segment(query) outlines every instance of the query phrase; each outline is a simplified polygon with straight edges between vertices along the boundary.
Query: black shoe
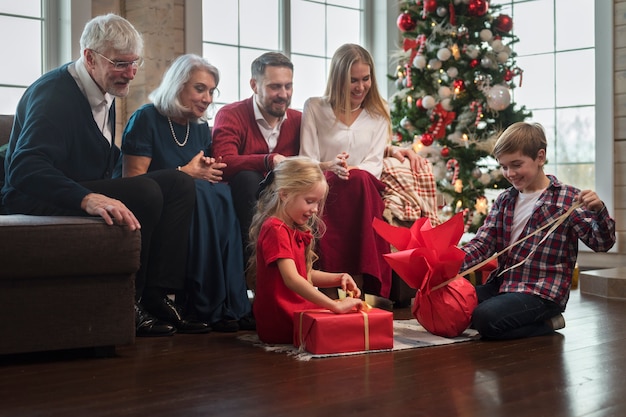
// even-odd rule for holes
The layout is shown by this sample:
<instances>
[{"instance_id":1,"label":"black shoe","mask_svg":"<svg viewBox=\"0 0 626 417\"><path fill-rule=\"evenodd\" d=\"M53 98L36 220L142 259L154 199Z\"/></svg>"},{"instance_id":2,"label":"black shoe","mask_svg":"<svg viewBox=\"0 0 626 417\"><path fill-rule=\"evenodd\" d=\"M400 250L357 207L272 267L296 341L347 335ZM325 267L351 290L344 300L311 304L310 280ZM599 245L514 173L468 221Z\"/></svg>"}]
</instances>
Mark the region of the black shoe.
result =
<instances>
[{"instance_id":1,"label":"black shoe","mask_svg":"<svg viewBox=\"0 0 626 417\"><path fill-rule=\"evenodd\" d=\"M208 333L211 329L206 323L196 320L182 318L179 310L172 300L168 296L157 298L149 298L141 302L149 312L159 319L172 324L176 329L178 333L197 334Z\"/></svg>"},{"instance_id":2,"label":"black shoe","mask_svg":"<svg viewBox=\"0 0 626 417\"><path fill-rule=\"evenodd\" d=\"M230 333L239 331L239 325L237 320L227 320L223 319L218 321L211 324L212 331Z\"/></svg>"},{"instance_id":3,"label":"black shoe","mask_svg":"<svg viewBox=\"0 0 626 417\"><path fill-rule=\"evenodd\" d=\"M250 331L256 330L256 322L252 314L251 313L243 317L238 320L238 325L240 330L252 330Z\"/></svg>"},{"instance_id":4,"label":"black shoe","mask_svg":"<svg viewBox=\"0 0 626 417\"><path fill-rule=\"evenodd\" d=\"M136 335L138 337L172 336L177 331L172 325L158 320L149 314L137 303L135 303L135 313Z\"/></svg>"}]
</instances>

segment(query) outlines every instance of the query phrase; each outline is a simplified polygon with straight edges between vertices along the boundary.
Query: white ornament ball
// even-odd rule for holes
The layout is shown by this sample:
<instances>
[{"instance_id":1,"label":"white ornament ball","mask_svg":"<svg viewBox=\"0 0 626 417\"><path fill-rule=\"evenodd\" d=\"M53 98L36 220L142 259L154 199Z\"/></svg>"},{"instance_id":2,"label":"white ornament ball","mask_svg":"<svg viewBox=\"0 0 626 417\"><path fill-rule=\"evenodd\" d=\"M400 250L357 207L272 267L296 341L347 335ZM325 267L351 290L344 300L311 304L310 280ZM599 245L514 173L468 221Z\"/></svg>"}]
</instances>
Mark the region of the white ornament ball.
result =
<instances>
[{"instance_id":1,"label":"white ornament ball","mask_svg":"<svg viewBox=\"0 0 626 417\"><path fill-rule=\"evenodd\" d=\"M410 120L406 117L405 117L401 119L400 123L401 127L402 127L408 131L411 132L415 130L415 128L412 124Z\"/></svg>"},{"instance_id":2,"label":"white ornament ball","mask_svg":"<svg viewBox=\"0 0 626 417\"><path fill-rule=\"evenodd\" d=\"M441 86L438 90L438 94L440 98L444 99L452 96L452 91L449 87L445 86Z\"/></svg>"},{"instance_id":3,"label":"white ornament ball","mask_svg":"<svg viewBox=\"0 0 626 417\"><path fill-rule=\"evenodd\" d=\"M457 77L458 75L458 69L455 67L449 67L447 71L446 72L449 77L453 79Z\"/></svg>"},{"instance_id":4,"label":"white ornament ball","mask_svg":"<svg viewBox=\"0 0 626 417\"><path fill-rule=\"evenodd\" d=\"M480 48L476 45L469 45L466 50L466 54L469 58L474 59L478 57L480 53Z\"/></svg>"},{"instance_id":5,"label":"white ornament ball","mask_svg":"<svg viewBox=\"0 0 626 417\"><path fill-rule=\"evenodd\" d=\"M446 48L442 48L438 50L437 54L437 58L442 61L446 61L450 58L452 53L451 53L450 49Z\"/></svg>"},{"instance_id":6,"label":"white ornament ball","mask_svg":"<svg viewBox=\"0 0 626 417\"><path fill-rule=\"evenodd\" d=\"M427 95L422 98L422 107L424 107L426 109L431 109L436 106L436 101L434 97L429 95Z\"/></svg>"},{"instance_id":7,"label":"white ornament ball","mask_svg":"<svg viewBox=\"0 0 626 417\"><path fill-rule=\"evenodd\" d=\"M452 111L453 109L452 101L450 98L446 98L441 101L441 105L445 111Z\"/></svg>"},{"instance_id":8,"label":"white ornament ball","mask_svg":"<svg viewBox=\"0 0 626 417\"><path fill-rule=\"evenodd\" d=\"M416 55L413 61L413 66L419 69L423 69L425 68L427 63L426 58L422 55Z\"/></svg>"},{"instance_id":9,"label":"white ornament ball","mask_svg":"<svg viewBox=\"0 0 626 417\"><path fill-rule=\"evenodd\" d=\"M484 29L482 30L481 30L479 35L481 40L486 42L490 41L493 37L493 33L488 29Z\"/></svg>"},{"instance_id":10,"label":"white ornament ball","mask_svg":"<svg viewBox=\"0 0 626 417\"><path fill-rule=\"evenodd\" d=\"M501 52L504 51L505 47L505 46L500 39L495 39L497 40L493 40L493 41L491 44L492 49L497 53L497 52Z\"/></svg>"},{"instance_id":11,"label":"white ornament ball","mask_svg":"<svg viewBox=\"0 0 626 417\"><path fill-rule=\"evenodd\" d=\"M448 13L448 9L445 7L442 6L438 7L436 12L439 17L445 17Z\"/></svg>"},{"instance_id":12,"label":"white ornament ball","mask_svg":"<svg viewBox=\"0 0 626 417\"><path fill-rule=\"evenodd\" d=\"M486 186L490 184L492 179L491 180L491 176L487 173L483 173L479 179L480 183Z\"/></svg>"},{"instance_id":13,"label":"white ornament ball","mask_svg":"<svg viewBox=\"0 0 626 417\"><path fill-rule=\"evenodd\" d=\"M442 68L442 63L440 60L436 59L431 59L428 63L428 67L432 70L436 71Z\"/></svg>"},{"instance_id":14,"label":"white ornament ball","mask_svg":"<svg viewBox=\"0 0 626 417\"><path fill-rule=\"evenodd\" d=\"M483 57L481 60L481 66L484 68L489 68L491 67L493 63L490 57Z\"/></svg>"},{"instance_id":15,"label":"white ornament ball","mask_svg":"<svg viewBox=\"0 0 626 417\"><path fill-rule=\"evenodd\" d=\"M482 176L482 172L479 167L475 167L472 171L472 176L477 179L478 179Z\"/></svg>"},{"instance_id":16,"label":"white ornament ball","mask_svg":"<svg viewBox=\"0 0 626 417\"><path fill-rule=\"evenodd\" d=\"M511 98L509 89L501 84L493 86L486 92L487 104L490 108L496 111L501 111L505 109L509 106L511 102Z\"/></svg>"},{"instance_id":17,"label":"white ornament ball","mask_svg":"<svg viewBox=\"0 0 626 417\"><path fill-rule=\"evenodd\" d=\"M504 52L499 52L497 55L497 61L502 64L508 61L509 57L509 55L508 53L503 51Z\"/></svg>"}]
</instances>

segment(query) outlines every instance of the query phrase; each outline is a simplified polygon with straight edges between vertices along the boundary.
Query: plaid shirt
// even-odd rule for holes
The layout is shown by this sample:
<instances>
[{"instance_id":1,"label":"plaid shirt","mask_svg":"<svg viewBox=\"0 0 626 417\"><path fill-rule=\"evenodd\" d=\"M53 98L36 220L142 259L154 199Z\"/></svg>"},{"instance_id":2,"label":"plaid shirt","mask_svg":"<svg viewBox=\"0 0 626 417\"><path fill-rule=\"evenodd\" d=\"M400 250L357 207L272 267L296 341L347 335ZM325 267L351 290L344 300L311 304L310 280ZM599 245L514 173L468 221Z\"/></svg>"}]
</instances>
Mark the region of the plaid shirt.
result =
<instances>
[{"instance_id":1,"label":"plaid shirt","mask_svg":"<svg viewBox=\"0 0 626 417\"><path fill-rule=\"evenodd\" d=\"M549 228L526 240L498 258L498 267L490 275L488 280L501 279L499 293L519 292L536 295L556 303L564 310L569 297L572 277L578 253L578 243L579 239L594 251L608 251L615 243L615 223L604 206L600 212L594 212L581 208L576 209L531 255L532 251L544 237ZM461 271L469 268L510 245L513 217L518 191L511 186L497 198L486 219L474 238L461 248L467 254ZM525 236L566 212L581 190L561 183L554 177L549 174L550 184L539 198L521 236ZM522 261L526 260L523 264L506 272L498 278L499 272Z\"/></svg>"}]
</instances>

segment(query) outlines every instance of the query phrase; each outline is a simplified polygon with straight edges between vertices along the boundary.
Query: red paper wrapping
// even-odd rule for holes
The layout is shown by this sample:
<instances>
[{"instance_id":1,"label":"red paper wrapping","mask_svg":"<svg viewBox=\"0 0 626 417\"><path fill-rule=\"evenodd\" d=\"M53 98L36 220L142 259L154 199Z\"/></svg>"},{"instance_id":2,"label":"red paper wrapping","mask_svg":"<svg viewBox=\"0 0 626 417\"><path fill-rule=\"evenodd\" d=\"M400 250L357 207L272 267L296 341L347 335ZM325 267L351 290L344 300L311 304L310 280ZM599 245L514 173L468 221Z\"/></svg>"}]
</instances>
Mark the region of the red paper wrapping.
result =
<instances>
[{"instance_id":1,"label":"red paper wrapping","mask_svg":"<svg viewBox=\"0 0 626 417\"><path fill-rule=\"evenodd\" d=\"M459 335L470 325L472 312L477 305L477 299L474 287L470 282L457 275L466 254L456 246L464 231L463 213L459 213L445 223L433 228L427 218L418 219L410 229L392 226L378 219L374 219L373 226L378 234L398 249L398 252L383 255L387 262L406 283L417 291L413 308L413 315L424 328L433 334L446 337L454 337Z\"/></svg>"},{"instance_id":2,"label":"red paper wrapping","mask_svg":"<svg viewBox=\"0 0 626 417\"><path fill-rule=\"evenodd\" d=\"M308 310L294 313L294 345L314 354L327 354L393 349L393 313L373 307L369 312L356 311L344 314L336 314L328 310Z\"/></svg>"}]
</instances>

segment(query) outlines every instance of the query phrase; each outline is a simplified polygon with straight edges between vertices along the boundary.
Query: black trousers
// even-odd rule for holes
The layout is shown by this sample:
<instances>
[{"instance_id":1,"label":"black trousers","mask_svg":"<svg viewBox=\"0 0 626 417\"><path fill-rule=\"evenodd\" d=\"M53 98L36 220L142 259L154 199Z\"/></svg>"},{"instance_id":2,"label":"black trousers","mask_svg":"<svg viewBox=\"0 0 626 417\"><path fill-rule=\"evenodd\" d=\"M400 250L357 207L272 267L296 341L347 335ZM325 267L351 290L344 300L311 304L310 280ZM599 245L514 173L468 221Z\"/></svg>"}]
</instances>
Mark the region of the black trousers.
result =
<instances>
[{"instance_id":1,"label":"black trousers","mask_svg":"<svg viewBox=\"0 0 626 417\"><path fill-rule=\"evenodd\" d=\"M141 224L141 241L140 268L136 275L136 300L140 299L145 287L156 287L172 291L183 290L184 284L190 223L195 204L195 186L192 178L186 174L175 170L161 170L134 177L111 179L84 182L80 184L92 191L121 201L130 209ZM28 214L86 216L83 210L69 210L44 205Z\"/></svg>"},{"instance_id":2,"label":"black trousers","mask_svg":"<svg viewBox=\"0 0 626 417\"><path fill-rule=\"evenodd\" d=\"M254 213L256 209L257 195L260 183L264 177L262 173L254 171L241 171L228 181L231 188L234 208L240 224L244 254L244 263L247 263L250 253L248 248L249 236L249 231Z\"/></svg>"}]
</instances>

